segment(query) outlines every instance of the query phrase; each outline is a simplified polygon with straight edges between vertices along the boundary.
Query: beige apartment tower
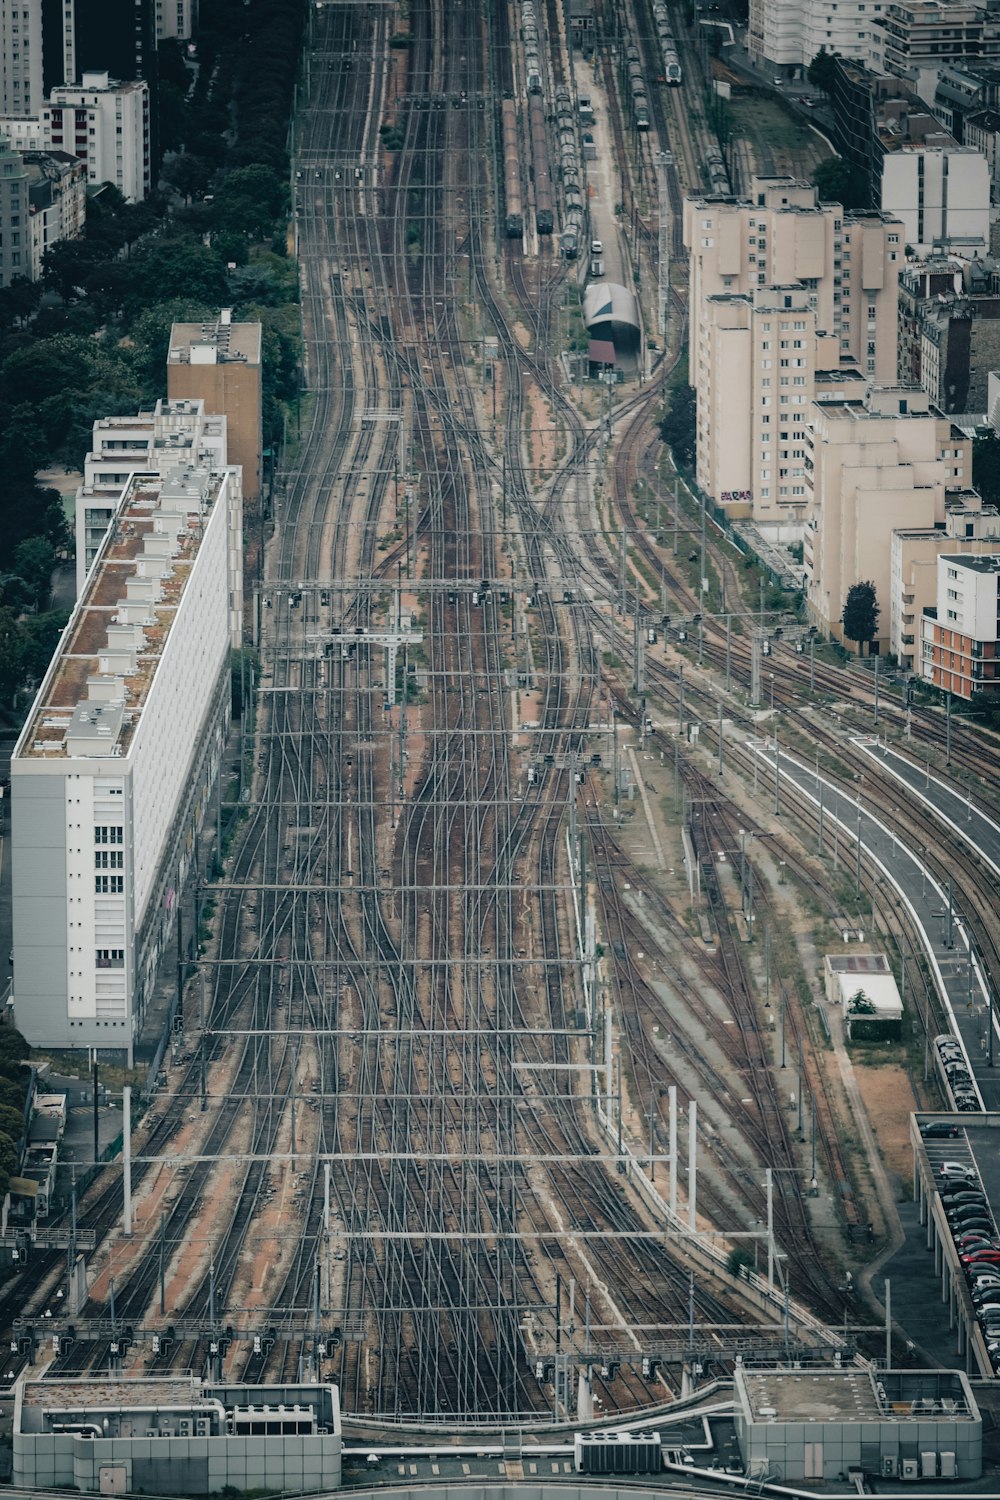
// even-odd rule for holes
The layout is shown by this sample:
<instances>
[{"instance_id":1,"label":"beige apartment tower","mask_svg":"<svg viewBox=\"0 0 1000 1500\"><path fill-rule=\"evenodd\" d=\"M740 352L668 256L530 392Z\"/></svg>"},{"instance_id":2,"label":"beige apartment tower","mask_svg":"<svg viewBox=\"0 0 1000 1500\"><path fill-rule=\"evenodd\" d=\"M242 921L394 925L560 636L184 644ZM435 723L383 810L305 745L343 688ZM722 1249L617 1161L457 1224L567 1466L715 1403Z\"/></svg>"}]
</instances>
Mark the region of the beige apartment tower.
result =
<instances>
[{"instance_id":1,"label":"beige apartment tower","mask_svg":"<svg viewBox=\"0 0 1000 1500\"><path fill-rule=\"evenodd\" d=\"M928 399L921 387L898 385L874 388L861 400L840 400L812 405L806 443L806 482L810 500L809 520L803 535L809 617L826 633L842 639L842 612L848 589L860 581L873 581L880 610L875 652L889 648L892 614L892 533L908 529L932 529L946 520L949 491L965 491L971 471L971 442Z\"/></svg>"},{"instance_id":2,"label":"beige apartment tower","mask_svg":"<svg viewBox=\"0 0 1000 1500\"><path fill-rule=\"evenodd\" d=\"M203 399L206 411L227 418L228 462L242 467L244 501L255 502L260 497L262 465L262 329L260 323L233 323L229 309L222 310L216 323L172 325L167 363L168 400Z\"/></svg>"},{"instance_id":3,"label":"beige apartment tower","mask_svg":"<svg viewBox=\"0 0 1000 1500\"><path fill-rule=\"evenodd\" d=\"M838 386L893 381L897 373L897 290L904 249L902 225L882 213L847 215L839 204L819 203L814 187L789 177L754 178L748 196L690 196L684 203L684 241L690 255L690 309L689 380L698 393L698 484L716 503L751 512L757 521L803 521L806 505L802 470L805 417L813 400L840 393ZM750 445L738 461L730 448L733 434Z\"/></svg>"}]
</instances>

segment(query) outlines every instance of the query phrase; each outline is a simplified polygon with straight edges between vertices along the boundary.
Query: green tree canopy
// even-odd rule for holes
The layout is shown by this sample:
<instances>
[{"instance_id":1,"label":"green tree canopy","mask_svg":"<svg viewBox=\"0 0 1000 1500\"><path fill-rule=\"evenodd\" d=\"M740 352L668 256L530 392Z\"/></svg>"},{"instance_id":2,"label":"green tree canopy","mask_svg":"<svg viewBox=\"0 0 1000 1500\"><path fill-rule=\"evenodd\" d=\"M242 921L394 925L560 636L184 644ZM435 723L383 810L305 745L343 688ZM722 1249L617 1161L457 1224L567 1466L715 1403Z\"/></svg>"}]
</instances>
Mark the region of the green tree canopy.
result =
<instances>
[{"instance_id":1,"label":"green tree canopy","mask_svg":"<svg viewBox=\"0 0 1000 1500\"><path fill-rule=\"evenodd\" d=\"M844 604L842 620L845 637L858 644L858 654L862 655L864 644L872 641L876 634L880 609L877 602L875 585L870 580L856 583L850 587Z\"/></svg>"},{"instance_id":2,"label":"green tree canopy","mask_svg":"<svg viewBox=\"0 0 1000 1500\"><path fill-rule=\"evenodd\" d=\"M869 192L865 174L841 157L835 156L824 159L818 164L813 174L813 183L821 200L825 202L839 202L846 210L865 209L869 207Z\"/></svg>"},{"instance_id":3,"label":"green tree canopy","mask_svg":"<svg viewBox=\"0 0 1000 1500\"><path fill-rule=\"evenodd\" d=\"M836 64L837 54L822 47L812 60L807 69L807 79L817 88L829 95L832 90L834 80L836 73Z\"/></svg>"},{"instance_id":4,"label":"green tree canopy","mask_svg":"<svg viewBox=\"0 0 1000 1500\"><path fill-rule=\"evenodd\" d=\"M669 396L665 413L660 423L660 433L663 440L671 449L676 463L687 468L693 467L696 454L696 433L697 399L695 389L687 385L676 387Z\"/></svg>"}]
</instances>

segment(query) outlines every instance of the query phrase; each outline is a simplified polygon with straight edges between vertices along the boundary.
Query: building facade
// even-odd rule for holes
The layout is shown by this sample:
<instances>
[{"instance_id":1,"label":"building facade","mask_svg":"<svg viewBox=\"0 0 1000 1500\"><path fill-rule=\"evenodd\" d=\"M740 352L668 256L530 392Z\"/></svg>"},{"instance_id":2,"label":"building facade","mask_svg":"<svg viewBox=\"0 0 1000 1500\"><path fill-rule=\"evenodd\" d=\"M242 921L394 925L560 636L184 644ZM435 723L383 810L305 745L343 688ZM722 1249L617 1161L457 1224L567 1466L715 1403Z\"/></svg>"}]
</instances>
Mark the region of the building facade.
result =
<instances>
[{"instance_id":1,"label":"building facade","mask_svg":"<svg viewBox=\"0 0 1000 1500\"><path fill-rule=\"evenodd\" d=\"M904 247L902 225L882 213L846 215L838 204L819 204L814 187L788 178L756 178L748 197L690 197L684 204L684 239L690 253L689 381L698 398L698 484L717 505L731 504L735 492L759 521L803 519L807 503L800 472L805 416L821 390L836 393L839 384L896 379L897 288ZM748 444L738 456L732 448L731 436L748 426Z\"/></svg>"},{"instance_id":2,"label":"building facade","mask_svg":"<svg viewBox=\"0 0 1000 1500\"><path fill-rule=\"evenodd\" d=\"M937 601L934 610L925 610L922 619L923 629L921 675L938 688L968 700L977 694L1000 692L1000 553L973 557L945 551L937 557Z\"/></svg>"},{"instance_id":3,"label":"building facade","mask_svg":"<svg viewBox=\"0 0 1000 1500\"><path fill-rule=\"evenodd\" d=\"M261 1489L300 1493L341 1488L342 1430L338 1388L321 1384L262 1386L207 1383L193 1377L166 1376L159 1378L98 1378L19 1382L14 1395L13 1468L17 1484L28 1489L71 1488L82 1493L172 1495L205 1495Z\"/></svg>"},{"instance_id":4,"label":"building facade","mask_svg":"<svg viewBox=\"0 0 1000 1500\"><path fill-rule=\"evenodd\" d=\"M156 481L138 477L129 485L22 730L11 761L15 1006L18 1027L33 1046L112 1049L132 1054L190 862L195 835L217 778L229 709L229 652L242 636L242 514L230 476L185 466Z\"/></svg>"},{"instance_id":5,"label":"building facade","mask_svg":"<svg viewBox=\"0 0 1000 1500\"><path fill-rule=\"evenodd\" d=\"M935 148L905 144L898 150L887 153L882 160L881 202L883 210L903 222L907 246L917 255L954 255L969 259L984 256L990 249L990 172L986 157L971 147Z\"/></svg>"},{"instance_id":6,"label":"building facade","mask_svg":"<svg viewBox=\"0 0 1000 1500\"><path fill-rule=\"evenodd\" d=\"M897 529L931 529L946 518L946 491L966 487L971 474L971 443L940 411L931 407L920 387L894 386L872 388L863 400L814 403L807 429L805 469L810 508L803 543L810 619L826 634L843 639L841 617L849 587L867 579L874 582L880 615L873 651L884 651L889 646L891 537Z\"/></svg>"},{"instance_id":7,"label":"building facade","mask_svg":"<svg viewBox=\"0 0 1000 1500\"><path fill-rule=\"evenodd\" d=\"M79 237L85 228L87 172L85 164L66 152L29 152L23 156L28 175L28 186L31 239L31 280L38 280L42 275L45 253L59 241Z\"/></svg>"},{"instance_id":8,"label":"building facade","mask_svg":"<svg viewBox=\"0 0 1000 1500\"><path fill-rule=\"evenodd\" d=\"M82 83L54 88L41 113L41 134L46 147L65 151L86 163L88 184L111 182L128 201L141 201L149 193L151 178L150 107L148 86L145 81L116 82L105 72L84 73Z\"/></svg>"},{"instance_id":9,"label":"building facade","mask_svg":"<svg viewBox=\"0 0 1000 1500\"><path fill-rule=\"evenodd\" d=\"M867 62L870 55L872 19L884 11L883 0L839 0L836 4L823 0L806 0L805 4L795 4L793 0L750 0L747 44L752 60L758 65L771 66L786 76L800 76L820 50Z\"/></svg>"},{"instance_id":10,"label":"building facade","mask_svg":"<svg viewBox=\"0 0 1000 1500\"><path fill-rule=\"evenodd\" d=\"M28 174L22 157L12 149L7 139L0 135L0 286L8 287L14 277L31 277L31 237L29 215Z\"/></svg>"},{"instance_id":11,"label":"building facade","mask_svg":"<svg viewBox=\"0 0 1000 1500\"><path fill-rule=\"evenodd\" d=\"M81 594L88 573L121 502L124 489L137 474L161 477L181 463L218 472L227 468L227 418L206 413L202 400L160 401L148 412L100 419L93 424L91 449L85 458L83 482L77 491L75 512L77 596ZM230 481L242 495L242 478L238 468L232 468Z\"/></svg>"},{"instance_id":12,"label":"building facade","mask_svg":"<svg viewBox=\"0 0 1000 1500\"><path fill-rule=\"evenodd\" d=\"M902 529L892 533L890 563L890 650L904 670L914 670L919 666L920 622L925 612L937 604L937 559L944 552L976 556L1000 552L1000 515L994 507L984 507L977 492L952 491L946 494L946 516L942 524L930 528Z\"/></svg>"},{"instance_id":13,"label":"building facade","mask_svg":"<svg viewBox=\"0 0 1000 1500\"><path fill-rule=\"evenodd\" d=\"M259 323L233 323L230 309L223 309L215 323L172 325L167 363L167 389L170 400L203 399L207 411L226 416L229 462L242 470L243 494L247 502L256 502L260 497L263 436L262 397L262 329Z\"/></svg>"}]
</instances>

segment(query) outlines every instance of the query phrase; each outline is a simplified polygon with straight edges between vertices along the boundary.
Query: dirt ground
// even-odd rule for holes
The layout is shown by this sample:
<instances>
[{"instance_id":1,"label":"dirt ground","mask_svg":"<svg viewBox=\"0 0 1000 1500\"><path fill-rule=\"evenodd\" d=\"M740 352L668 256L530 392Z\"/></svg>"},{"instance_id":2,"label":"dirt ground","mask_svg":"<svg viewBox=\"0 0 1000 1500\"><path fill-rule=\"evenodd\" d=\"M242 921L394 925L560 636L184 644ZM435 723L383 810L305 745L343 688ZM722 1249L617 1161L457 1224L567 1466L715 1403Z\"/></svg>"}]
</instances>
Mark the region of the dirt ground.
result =
<instances>
[{"instance_id":1,"label":"dirt ground","mask_svg":"<svg viewBox=\"0 0 1000 1500\"><path fill-rule=\"evenodd\" d=\"M909 1181L912 1169L912 1155L909 1140L910 1114L919 1106L909 1074L903 1067L893 1064L873 1066L853 1057L853 1065L857 1082L887 1169L905 1183Z\"/></svg>"}]
</instances>

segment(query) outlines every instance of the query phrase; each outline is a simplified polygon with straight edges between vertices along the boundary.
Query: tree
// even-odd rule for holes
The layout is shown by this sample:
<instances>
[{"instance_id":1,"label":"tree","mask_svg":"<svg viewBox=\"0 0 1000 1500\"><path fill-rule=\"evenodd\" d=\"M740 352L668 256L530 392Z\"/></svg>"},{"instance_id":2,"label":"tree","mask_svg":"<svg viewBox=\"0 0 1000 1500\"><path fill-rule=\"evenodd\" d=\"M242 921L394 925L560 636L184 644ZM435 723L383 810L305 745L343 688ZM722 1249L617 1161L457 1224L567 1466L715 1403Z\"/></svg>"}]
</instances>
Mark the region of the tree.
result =
<instances>
[{"instance_id":1,"label":"tree","mask_svg":"<svg viewBox=\"0 0 1000 1500\"><path fill-rule=\"evenodd\" d=\"M40 610L51 592L51 576L55 561L55 550L51 542L45 536L32 536L20 542L14 550L13 564L16 575L23 579L29 590L36 610Z\"/></svg>"},{"instance_id":2,"label":"tree","mask_svg":"<svg viewBox=\"0 0 1000 1500\"><path fill-rule=\"evenodd\" d=\"M676 463L690 469L695 462L697 423L697 399L695 389L687 385L677 387L671 392L664 415L660 424L660 433L663 441L670 446Z\"/></svg>"},{"instance_id":3,"label":"tree","mask_svg":"<svg viewBox=\"0 0 1000 1500\"><path fill-rule=\"evenodd\" d=\"M23 633L16 618L10 609L0 606L0 698L8 703L13 699L14 694L21 683L23 674L24 642Z\"/></svg>"},{"instance_id":4,"label":"tree","mask_svg":"<svg viewBox=\"0 0 1000 1500\"><path fill-rule=\"evenodd\" d=\"M821 48L807 68L807 77L810 83L827 95L831 93L837 70L836 64L837 54Z\"/></svg>"},{"instance_id":5,"label":"tree","mask_svg":"<svg viewBox=\"0 0 1000 1500\"><path fill-rule=\"evenodd\" d=\"M880 611L877 601L875 585L870 580L853 584L848 592L843 609L842 620L845 638L858 644L858 654L862 655L864 645L875 638Z\"/></svg>"},{"instance_id":6,"label":"tree","mask_svg":"<svg viewBox=\"0 0 1000 1500\"><path fill-rule=\"evenodd\" d=\"M817 165L812 180L821 201L840 203L846 210L865 209L869 208L869 193L865 174L841 157L834 156L825 159Z\"/></svg>"}]
</instances>

